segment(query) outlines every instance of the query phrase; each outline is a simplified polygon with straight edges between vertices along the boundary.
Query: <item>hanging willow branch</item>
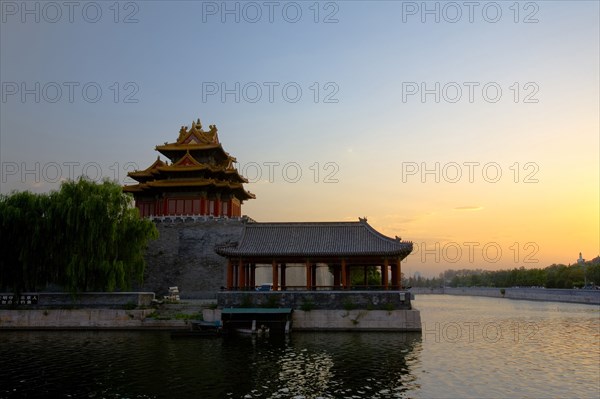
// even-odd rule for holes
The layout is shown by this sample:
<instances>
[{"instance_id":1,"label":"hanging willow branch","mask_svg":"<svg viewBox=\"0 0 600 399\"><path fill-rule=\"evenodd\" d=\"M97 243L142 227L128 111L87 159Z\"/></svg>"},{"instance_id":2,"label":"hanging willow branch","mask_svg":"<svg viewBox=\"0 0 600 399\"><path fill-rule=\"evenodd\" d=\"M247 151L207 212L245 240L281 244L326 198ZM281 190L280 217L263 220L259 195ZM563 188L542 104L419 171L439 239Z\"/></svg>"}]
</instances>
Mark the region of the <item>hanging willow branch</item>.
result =
<instances>
[{"instance_id":1,"label":"hanging willow branch","mask_svg":"<svg viewBox=\"0 0 600 399\"><path fill-rule=\"evenodd\" d=\"M72 292L83 291L125 290L130 288L132 281L142 281L145 265L143 256L148 240L157 238L158 233L153 223L140 218L137 209L131 206L131 197L123 193L119 185L106 181L98 184L82 178L77 181L69 181L62 184L59 191L48 194L35 194L23 192L0 197L0 248L3 254L0 263L0 289L11 289L15 292L34 291L51 283L60 285Z\"/></svg>"}]
</instances>

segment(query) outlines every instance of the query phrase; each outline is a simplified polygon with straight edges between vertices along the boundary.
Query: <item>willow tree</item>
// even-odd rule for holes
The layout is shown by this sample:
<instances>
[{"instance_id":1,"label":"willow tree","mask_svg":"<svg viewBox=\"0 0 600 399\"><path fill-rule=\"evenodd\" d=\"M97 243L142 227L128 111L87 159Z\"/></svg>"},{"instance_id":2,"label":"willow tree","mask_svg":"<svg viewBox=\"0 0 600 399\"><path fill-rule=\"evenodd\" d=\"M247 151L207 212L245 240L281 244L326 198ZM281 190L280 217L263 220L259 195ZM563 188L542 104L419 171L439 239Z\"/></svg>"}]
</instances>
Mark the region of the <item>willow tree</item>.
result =
<instances>
[{"instance_id":1,"label":"willow tree","mask_svg":"<svg viewBox=\"0 0 600 399\"><path fill-rule=\"evenodd\" d=\"M11 288L16 292L21 292L30 288L44 285L52 280L53 271L40 261L40 255L46 253L48 242L45 238L47 234L46 211L49 205L49 197L43 194L38 195L27 192L21 192L6 196L0 196L0 250L3 254L0 258L0 289Z\"/></svg>"},{"instance_id":2,"label":"willow tree","mask_svg":"<svg viewBox=\"0 0 600 399\"><path fill-rule=\"evenodd\" d=\"M119 184L107 181L98 184L82 178L77 181L68 181L62 184L60 190L47 195L43 194L17 193L0 198L0 224L3 254L0 264L0 287L10 287L17 292L27 290L36 290L50 283L58 284L71 291L98 291L130 288L132 281L142 281L145 265L143 254L148 241L157 237L158 233L152 222L140 218L137 209L131 206L131 197L123 193Z\"/></svg>"}]
</instances>

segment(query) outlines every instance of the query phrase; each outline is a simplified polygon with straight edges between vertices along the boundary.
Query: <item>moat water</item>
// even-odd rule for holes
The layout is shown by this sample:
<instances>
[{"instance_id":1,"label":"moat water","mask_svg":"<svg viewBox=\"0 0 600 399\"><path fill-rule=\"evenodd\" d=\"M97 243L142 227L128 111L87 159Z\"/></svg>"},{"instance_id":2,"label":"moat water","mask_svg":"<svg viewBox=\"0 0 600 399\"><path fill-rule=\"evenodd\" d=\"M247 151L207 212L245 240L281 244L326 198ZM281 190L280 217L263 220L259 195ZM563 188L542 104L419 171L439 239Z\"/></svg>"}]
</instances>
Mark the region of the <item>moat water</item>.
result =
<instances>
[{"instance_id":1,"label":"moat water","mask_svg":"<svg viewBox=\"0 0 600 399\"><path fill-rule=\"evenodd\" d=\"M518 397L523 398L600 398L600 310L598 306L474 297L435 295L418 295L413 305L421 310L423 333L294 333L288 338L199 338L171 339L169 332L51 331L25 332L0 332L0 397L127 398L474 398Z\"/></svg>"}]
</instances>

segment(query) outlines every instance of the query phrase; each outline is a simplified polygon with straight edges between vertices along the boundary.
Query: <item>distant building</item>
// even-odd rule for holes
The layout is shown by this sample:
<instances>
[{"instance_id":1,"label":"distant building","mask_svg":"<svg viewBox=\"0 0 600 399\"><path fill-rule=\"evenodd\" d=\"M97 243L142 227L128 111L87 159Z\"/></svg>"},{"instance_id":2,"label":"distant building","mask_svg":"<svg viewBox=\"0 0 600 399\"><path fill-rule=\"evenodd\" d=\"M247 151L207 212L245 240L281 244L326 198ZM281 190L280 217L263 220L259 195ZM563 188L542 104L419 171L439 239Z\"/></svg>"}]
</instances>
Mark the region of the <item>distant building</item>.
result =
<instances>
[{"instance_id":1,"label":"distant building","mask_svg":"<svg viewBox=\"0 0 600 399\"><path fill-rule=\"evenodd\" d=\"M582 258L582 254L580 251L579 255L579 259L578 257L577 262L579 264L583 264L585 263L585 259Z\"/></svg>"}]
</instances>

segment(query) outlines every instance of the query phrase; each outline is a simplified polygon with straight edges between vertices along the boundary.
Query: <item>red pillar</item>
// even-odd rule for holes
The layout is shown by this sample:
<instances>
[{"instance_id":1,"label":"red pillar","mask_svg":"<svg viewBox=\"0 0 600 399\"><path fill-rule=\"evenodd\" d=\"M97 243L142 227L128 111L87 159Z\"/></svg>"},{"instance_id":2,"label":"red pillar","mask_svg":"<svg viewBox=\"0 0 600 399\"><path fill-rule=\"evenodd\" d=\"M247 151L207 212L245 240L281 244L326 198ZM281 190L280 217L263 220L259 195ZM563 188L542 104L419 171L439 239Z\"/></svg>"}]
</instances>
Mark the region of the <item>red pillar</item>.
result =
<instances>
[{"instance_id":1,"label":"red pillar","mask_svg":"<svg viewBox=\"0 0 600 399\"><path fill-rule=\"evenodd\" d=\"M250 265L250 269L249 274L250 272L249 279L250 283L249 285L253 290L256 285L255 280L255 278L256 264L254 263Z\"/></svg>"},{"instance_id":2,"label":"red pillar","mask_svg":"<svg viewBox=\"0 0 600 399\"><path fill-rule=\"evenodd\" d=\"M341 273L340 266L338 265L334 265L333 268L334 285L334 289L339 289L340 283L340 271Z\"/></svg>"},{"instance_id":3,"label":"red pillar","mask_svg":"<svg viewBox=\"0 0 600 399\"><path fill-rule=\"evenodd\" d=\"M286 288L286 265L287 264L283 263L281 265L281 290L285 290Z\"/></svg>"},{"instance_id":4,"label":"red pillar","mask_svg":"<svg viewBox=\"0 0 600 399\"><path fill-rule=\"evenodd\" d=\"M242 260L241 258L239 261L238 267L238 271L239 283L238 285L240 290L245 290L246 283L245 279L246 273L246 269L245 265Z\"/></svg>"},{"instance_id":5,"label":"red pillar","mask_svg":"<svg viewBox=\"0 0 600 399\"><path fill-rule=\"evenodd\" d=\"M239 273L239 267L238 262L237 262L233 264L233 289L236 290L238 289L238 285L239 277L238 279Z\"/></svg>"},{"instance_id":6,"label":"red pillar","mask_svg":"<svg viewBox=\"0 0 600 399\"><path fill-rule=\"evenodd\" d=\"M311 270L311 266L310 261L307 260L305 264L306 274L306 289L310 291L312 283L311 280L312 275Z\"/></svg>"},{"instance_id":7,"label":"red pillar","mask_svg":"<svg viewBox=\"0 0 600 399\"><path fill-rule=\"evenodd\" d=\"M398 276L398 289L401 290L402 288L402 266L400 260L400 258L398 258L398 262L396 265L396 273Z\"/></svg>"},{"instance_id":8,"label":"red pillar","mask_svg":"<svg viewBox=\"0 0 600 399\"><path fill-rule=\"evenodd\" d=\"M226 286L227 284L227 289L230 290L233 288L233 265L231 260L229 258L227 266L227 281Z\"/></svg>"},{"instance_id":9,"label":"red pillar","mask_svg":"<svg viewBox=\"0 0 600 399\"><path fill-rule=\"evenodd\" d=\"M220 198L215 198L214 204L215 202L214 209L214 216L221 216L221 202Z\"/></svg>"},{"instance_id":10,"label":"red pillar","mask_svg":"<svg viewBox=\"0 0 600 399\"><path fill-rule=\"evenodd\" d=\"M272 278L273 290L277 291L279 288L279 284L278 267L277 263L275 259L273 259L272 262Z\"/></svg>"},{"instance_id":11,"label":"red pillar","mask_svg":"<svg viewBox=\"0 0 600 399\"><path fill-rule=\"evenodd\" d=\"M341 281L342 289L346 289L348 286L348 280L347 269L346 260L344 259L342 259L341 268Z\"/></svg>"},{"instance_id":12,"label":"red pillar","mask_svg":"<svg viewBox=\"0 0 600 399\"><path fill-rule=\"evenodd\" d=\"M398 287L397 266L394 262L391 266L391 277L392 289L397 291Z\"/></svg>"},{"instance_id":13,"label":"red pillar","mask_svg":"<svg viewBox=\"0 0 600 399\"><path fill-rule=\"evenodd\" d=\"M387 258L384 259L384 264L382 267L382 273L383 285L383 289L386 290L388 289L388 270L389 262Z\"/></svg>"}]
</instances>

